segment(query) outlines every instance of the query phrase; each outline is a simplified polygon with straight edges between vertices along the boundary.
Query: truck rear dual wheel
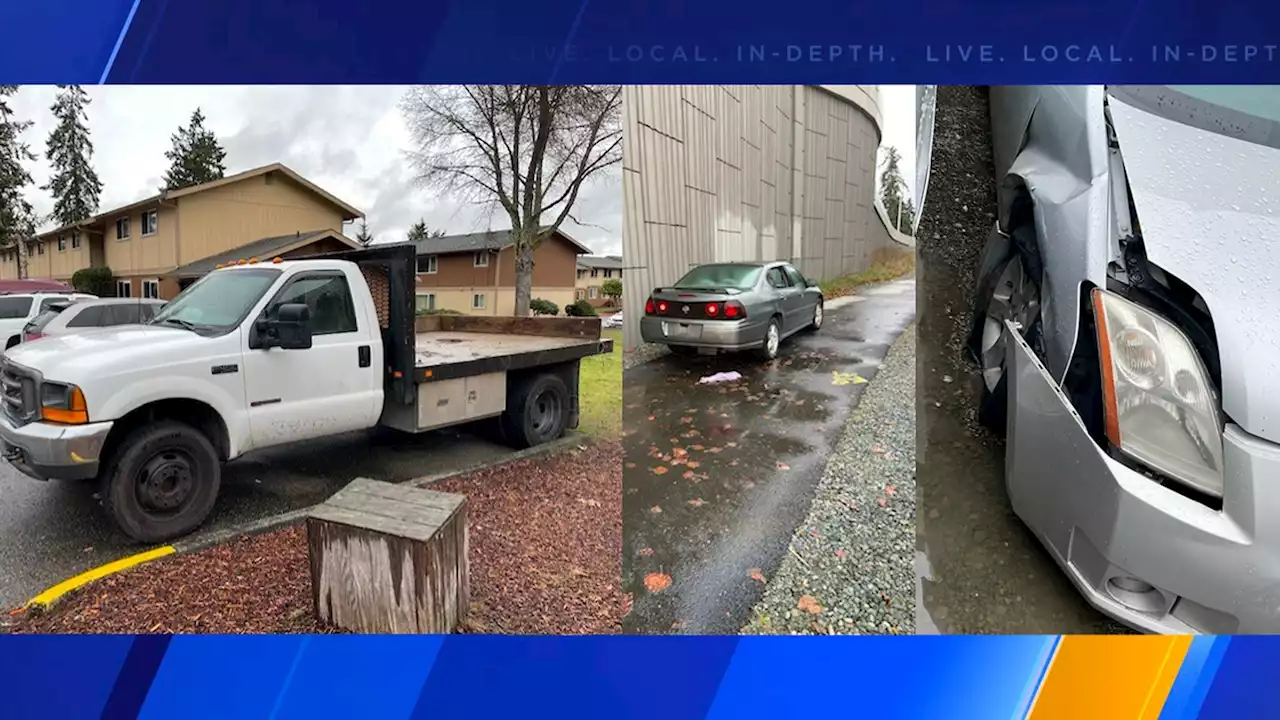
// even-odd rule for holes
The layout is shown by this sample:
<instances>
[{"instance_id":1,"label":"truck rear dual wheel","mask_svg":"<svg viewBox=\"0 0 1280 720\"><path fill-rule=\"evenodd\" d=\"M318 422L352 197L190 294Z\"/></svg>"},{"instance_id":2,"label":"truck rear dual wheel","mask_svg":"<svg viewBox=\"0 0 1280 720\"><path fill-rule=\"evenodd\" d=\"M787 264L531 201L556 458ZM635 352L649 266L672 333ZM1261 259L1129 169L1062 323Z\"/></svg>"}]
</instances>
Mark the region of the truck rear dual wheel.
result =
<instances>
[{"instance_id":1,"label":"truck rear dual wheel","mask_svg":"<svg viewBox=\"0 0 1280 720\"><path fill-rule=\"evenodd\" d=\"M500 420L504 437L511 444L519 448L531 447L559 438L567 427L570 411L570 395L563 380L554 374L539 374L516 382L511 389L512 397Z\"/></svg>"},{"instance_id":2,"label":"truck rear dual wheel","mask_svg":"<svg viewBox=\"0 0 1280 720\"><path fill-rule=\"evenodd\" d=\"M159 542L186 535L201 525L212 511L219 491L221 466L217 451L205 435L191 426L175 421L164 421L134 429L115 451L102 478L101 497L108 514L120 530L139 543Z\"/></svg>"}]
</instances>

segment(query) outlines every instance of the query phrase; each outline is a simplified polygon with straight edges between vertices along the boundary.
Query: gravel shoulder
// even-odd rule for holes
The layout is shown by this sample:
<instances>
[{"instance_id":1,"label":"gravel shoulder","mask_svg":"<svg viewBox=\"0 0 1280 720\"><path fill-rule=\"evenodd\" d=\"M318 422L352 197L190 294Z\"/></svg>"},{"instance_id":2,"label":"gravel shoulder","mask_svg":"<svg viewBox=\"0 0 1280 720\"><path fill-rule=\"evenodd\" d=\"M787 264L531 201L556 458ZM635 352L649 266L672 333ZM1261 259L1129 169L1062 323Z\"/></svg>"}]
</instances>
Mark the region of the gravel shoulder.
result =
<instances>
[{"instance_id":1,"label":"gravel shoulder","mask_svg":"<svg viewBox=\"0 0 1280 720\"><path fill-rule=\"evenodd\" d=\"M621 542L621 444L615 441L585 445L552 455L520 460L452 477L427 485L430 489L467 495L470 525L471 610L460 632L519 634L618 633L626 599L619 585ZM0 633L302 633L333 632L313 619L305 527L297 526L237 540L201 552L171 556L98 581L76 592L48 613L30 616L0 614Z\"/></svg>"},{"instance_id":2,"label":"gravel shoulder","mask_svg":"<svg viewBox=\"0 0 1280 720\"><path fill-rule=\"evenodd\" d=\"M844 427L842 436L828 460L809 513L792 538L788 554L773 578L756 577L768 585L743 634L910 634L914 632L915 596L913 553L916 512L915 471L915 410L916 336L914 323L899 336Z\"/></svg>"}]
</instances>

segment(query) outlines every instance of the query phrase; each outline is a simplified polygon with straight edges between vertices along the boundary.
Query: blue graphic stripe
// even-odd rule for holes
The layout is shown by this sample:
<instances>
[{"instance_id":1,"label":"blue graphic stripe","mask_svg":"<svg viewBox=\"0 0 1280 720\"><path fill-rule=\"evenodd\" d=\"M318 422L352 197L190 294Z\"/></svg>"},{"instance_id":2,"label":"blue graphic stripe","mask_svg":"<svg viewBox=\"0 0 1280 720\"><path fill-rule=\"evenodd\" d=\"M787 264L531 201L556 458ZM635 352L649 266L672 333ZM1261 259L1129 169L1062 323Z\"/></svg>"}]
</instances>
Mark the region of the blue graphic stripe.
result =
<instances>
[{"instance_id":1,"label":"blue graphic stripe","mask_svg":"<svg viewBox=\"0 0 1280 720\"><path fill-rule=\"evenodd\" d=\"M282 720L313 720L318 717L363 718L408 718L412 712L423 685L435 664L443 639L439 636L315 636L304 643L286 680L287 686L280 695L274 716ZM335 668L340 668L340 675L335 675Z\"/></svg>"},{"instance_id":2,"label":"blue graphic stripe","mask_svg":"<svg viewBox=\"0 0 1280 720\"><path fill-rule=\"evenodd\" d=\"M134 643L132 636L6 636L0 633L0 681L3 685L3 695L0 701L0 718L85 718L101 716Z\"/></svg>"},{"instance_id":3,"label":"blue graphic stripe","mask_svg":"<svg viewBox=\"0 0 1280 720\"><path fill-rule=\"evenodd\" d=\"M1197 636L1192 641L1161 711L1160 720L1194 720L1198 715L1206 695L1228 646L1231 642L1231 637Z\"/></svg>"},{"instance_id":4,"label":"blue graphic stripe","mask_svg":"<svg viewBox=\"0 0 1280 720\"><path fill-rule=\"evenodd\" d=\"M101 715L104 720L132 720L137 717L151 688L171 642L171 635L143 635L135 638L115 683L114 687Z\"/></svg>"},{"instance_id":5,"label":"blue graphic stripe","mask_svg":"<svg viewBox=\"0 0 1280 720\"><path fill-rule=\"evenodd\" d=\"M1236 720L1240 718L1280 718L1280 687L1276 687L1277 661L1280 657L1275 636L1237 636L1229 639L1229 643L1216 658L1212 652L1201 674L1205 687L1196 717L1202 720ZM1209 667L1209 662L1216 659L1216 667Z\"/></svg>"},{"instance_id":6,"label":"blue graphic stripe","mask_svg":"<svg viewBox=\"0 0 1280 720\"><path fill-rule=\"evenodd\" d=\"M105 84L129 29L140 4L142 0L134 0L123 25L120 30L110 55L99 79L99 84Z\"/></svg>"},{"instance_id":7,"label":"blue graphic stripe","mask_svg":"<svg viewBox=\"0 0 1280 720\"><path fill-rule=\"evenodd\" d=\"M1057 650L1062 640L1062 636L1053 636L1046 639L1043 653L1038 663L1039 670L1033 674L1024 690L1023 695L1018 707L1010 717L1015 720L1023 720L1029 716L1035 699L1051 666Z\"/></svg>"}]
</instances>

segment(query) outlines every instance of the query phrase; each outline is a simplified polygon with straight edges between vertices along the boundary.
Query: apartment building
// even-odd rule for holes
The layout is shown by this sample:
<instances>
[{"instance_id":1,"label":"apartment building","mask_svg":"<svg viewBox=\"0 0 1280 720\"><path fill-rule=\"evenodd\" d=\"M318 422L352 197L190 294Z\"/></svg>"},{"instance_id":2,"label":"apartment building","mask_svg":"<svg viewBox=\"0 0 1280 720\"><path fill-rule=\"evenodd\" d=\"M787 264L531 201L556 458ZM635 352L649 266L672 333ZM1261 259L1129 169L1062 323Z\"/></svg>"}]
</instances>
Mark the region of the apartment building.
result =
<instances>
[{"instance_id":1,"label":"apartment building","mask_svg":"<svg viewBox=\"0 0 1280 720\"><path fill-rule=\"evenodd\" d=\"M0 279L19 278L20 266L25 266L25 277L69 282L76 271L92 267L109 267L115 279L115 296L169 299L217 265L242 258L291 257L358 247L359 243L343 235L344 224L363 217L363 213L278 162L184 189L165 191L131 204L104 211L78 224L43 233L18 248L0 250Z\"/></svg>"},{"instance_id":2,"label":"apartment building","mask_svg":"<svg viewBox=\"0 0 1280 720\"><path fill-rule=\"evenodd\" d=\"M622 279L622 256L600 256L584 255L578 259L575 289L575 299L584 299L594 306L599 307L603 306L607 303L607 299L603 293L603 284L606 279Z\"/></svg>"},{"instance_id":3,"label":"apartment building","mask_svg":"<svg viewBox=\"0 0 1280 720\"><path fill-rule=\"evenodd\" d=\"M417 241L417 307L419 311L448 310L474 315L510 316L515 314L515 255L509 230L431 238ZM557 231L544 237L534 251L532 298L549 300L562 308L574 301L576 271L579 255L590 253L589 249L565 233Z\"/></svg>"}]
</instances>

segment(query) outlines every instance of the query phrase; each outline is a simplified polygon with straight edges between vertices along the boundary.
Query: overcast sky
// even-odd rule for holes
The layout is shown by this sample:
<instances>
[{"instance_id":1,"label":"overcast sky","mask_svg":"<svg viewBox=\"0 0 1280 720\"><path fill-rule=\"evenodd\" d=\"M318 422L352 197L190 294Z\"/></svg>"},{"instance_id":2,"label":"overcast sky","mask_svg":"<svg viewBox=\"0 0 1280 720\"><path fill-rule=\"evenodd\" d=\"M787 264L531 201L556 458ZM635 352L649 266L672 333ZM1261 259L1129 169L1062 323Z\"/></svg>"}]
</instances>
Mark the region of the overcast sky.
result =
<instances>
[{"instance_id":1,"label":"overcast sky","mask_svg":"<svg viewBox=\"0 0 1280 720\"><path fill-rule=\"evenodd\" d=\"M397 106L406 88L385 86L295 86L291 87L203 86L145 87L86 87L92 101L87 110L95 154L92 162L103 184L101 209L120 206L156 193L168 164L163 152L171 147L170 137L199 106L225 149L227 175L279 161L367 214L370 229L379 242L403 240L413 222L424 218L429 226L457 234L510 227L505 216L488 217L483 209L415 188L405 154L411 142ZM574 213L587 227L566 222L564 230L598 253L620 253L622 200L620 166L600 174L580 195ZM23 137L39 159L31 168L35 181L26 194L42 217L52 210L52 197L37 186L46 184L51 173L43 151L54 121L50 110L57 88L47 86L23 86L16 95L13 108L18 119L35 121ZM345 232L353 237L357 230L349 225Z\"/></svg>"}]
</instances>

